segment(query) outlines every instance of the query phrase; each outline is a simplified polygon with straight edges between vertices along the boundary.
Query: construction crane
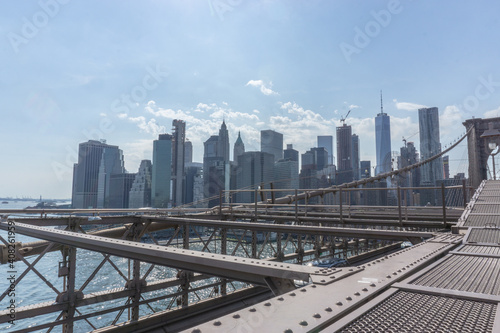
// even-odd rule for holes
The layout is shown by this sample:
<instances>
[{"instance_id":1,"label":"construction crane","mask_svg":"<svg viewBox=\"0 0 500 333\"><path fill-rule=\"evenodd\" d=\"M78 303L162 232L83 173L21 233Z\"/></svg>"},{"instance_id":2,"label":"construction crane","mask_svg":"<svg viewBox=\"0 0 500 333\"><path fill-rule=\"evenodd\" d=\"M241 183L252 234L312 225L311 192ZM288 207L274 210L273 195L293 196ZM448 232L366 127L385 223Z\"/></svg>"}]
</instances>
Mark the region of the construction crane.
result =
<instances>
[{"instance_id":1,"label":"construction crane","mask_svg":"<svg viewBox=\"0 0 500 333\"><path fill-rule=\"evenodd\" d=\"M402 140L404 143L405 148L407 145L407 140L419 133L420 132L417 132L413 134L406 138L404 137L403 135Z\"/></svg>"},{"instance_id":2,"label":"construction crane","mask_svg":"<svg viewBox=\"0 0 500 333\"><path fill-rule=\"evenodd\" d=\"M350 114L351 110L349 110L347 114L346 113L345 117L342 117L342 115L340 120L343 124L344 125L345 125L345 121L349 114Z\"/></svg>"}]
</instances>

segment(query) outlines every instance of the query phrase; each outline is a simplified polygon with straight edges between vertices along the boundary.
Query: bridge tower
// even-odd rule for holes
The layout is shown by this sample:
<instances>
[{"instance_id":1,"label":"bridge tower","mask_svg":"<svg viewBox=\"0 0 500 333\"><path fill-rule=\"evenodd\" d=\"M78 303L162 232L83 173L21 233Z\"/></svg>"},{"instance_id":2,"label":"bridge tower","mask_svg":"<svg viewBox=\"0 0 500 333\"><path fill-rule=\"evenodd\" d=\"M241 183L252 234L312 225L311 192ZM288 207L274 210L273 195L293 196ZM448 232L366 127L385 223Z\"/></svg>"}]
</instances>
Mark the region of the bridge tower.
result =
<instances>
[{"instance_id":1,"label":"bridge tower","mask_svg":"<svg viewBox=\"0 0 500 333\"><path fill-rule=\"evenodd\" d=\"M467 137L468 146L469 172L469 176L472 187L476 188L480 185L481 181L487 179L487 161L489 157L489 153L486 150L486 145L483 139L480 138L483 133L488 129L488 123L492 123L494 129L500 129L500 117L488 118L484 119L480 118L467 119L463 124L468 130L471 126L475 127L470 131Z\"/></svg>"}]
</instances>

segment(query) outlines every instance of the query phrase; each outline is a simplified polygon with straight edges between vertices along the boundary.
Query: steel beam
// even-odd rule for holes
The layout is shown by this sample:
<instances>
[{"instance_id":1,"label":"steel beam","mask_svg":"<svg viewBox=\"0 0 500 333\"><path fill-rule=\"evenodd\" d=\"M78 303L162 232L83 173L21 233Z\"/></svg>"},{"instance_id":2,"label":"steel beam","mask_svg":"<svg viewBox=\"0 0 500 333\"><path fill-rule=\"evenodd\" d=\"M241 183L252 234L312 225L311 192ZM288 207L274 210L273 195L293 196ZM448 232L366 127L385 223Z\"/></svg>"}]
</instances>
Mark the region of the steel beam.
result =
<instances>
[{"instance_id":1,"label":"steel beam","mask_svg":"<svg viewBox=\"0 0 500 333\"><path fill-rule=\"evenodd\" d=\"M267 286L266 278L270 277L308 281L310 275L316 273L314 268L298 265L283 263L273 263L269 261L214 254L168 247L107 238L53 229L49 229L18 223L16 227L16 232L34 237L85 249L138 260L155 264L227 278L263 286ZM7 229L7 223L0 223L0 228Z\"/></svg>"},{"instance_id":2,"label":"steel beam","mask_svg":"<svg viewBox=\"0 0 500 333\"><path fill-rule=\"evenodd\" d=\"M276 224L267 223L245 222L220 221L216 222L209 220L195 219L175 217L166 217L144 216L140 218L144 221L153 221L158 223L171 222L169 223L188 224L201 226L214 227L235 229L256 230L274 232L302 234L333 235L340 237L373 239L384 240L406 240L409 238L422 238L426 239L434 236L434 233L426 232L399 231L368 229L352 228L326 227L315 226Z\"/></svg>"}]
</instances>

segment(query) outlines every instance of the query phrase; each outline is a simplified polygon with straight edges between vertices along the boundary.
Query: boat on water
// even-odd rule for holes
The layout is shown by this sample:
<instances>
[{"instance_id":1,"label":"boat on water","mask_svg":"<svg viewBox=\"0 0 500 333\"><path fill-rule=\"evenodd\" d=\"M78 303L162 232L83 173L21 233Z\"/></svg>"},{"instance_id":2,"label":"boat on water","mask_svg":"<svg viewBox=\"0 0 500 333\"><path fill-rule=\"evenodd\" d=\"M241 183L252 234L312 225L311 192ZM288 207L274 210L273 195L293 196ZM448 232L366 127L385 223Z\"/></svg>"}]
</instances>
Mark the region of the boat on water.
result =
<instances>
[{"instance_id":1,"label":"boat on water","mask_svg":"<svg viewBox=\"0 0 500 333\"><path fill-rule=\"evenodd\" d=\"M10 202L6 201L2 201L2 204L8 204Z\"/></svg>"}]
</instances>

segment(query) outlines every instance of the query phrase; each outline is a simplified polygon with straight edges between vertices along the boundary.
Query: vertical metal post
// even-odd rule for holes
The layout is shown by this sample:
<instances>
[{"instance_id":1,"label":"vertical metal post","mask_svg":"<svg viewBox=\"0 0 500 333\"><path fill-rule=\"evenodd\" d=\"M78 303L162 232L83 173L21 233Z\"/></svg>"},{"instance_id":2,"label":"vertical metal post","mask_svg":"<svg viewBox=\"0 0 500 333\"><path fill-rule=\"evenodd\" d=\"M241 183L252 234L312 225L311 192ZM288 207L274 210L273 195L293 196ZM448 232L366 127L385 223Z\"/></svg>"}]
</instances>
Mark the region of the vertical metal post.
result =
<instances>
[{"instance_id":1,"label":"vertical metal post","mask_svg":"<svg viewBox=\"0 0 500 333\"><path fill-rule=\"evenodd\" d=\"M304 216L307 217L308 207L309 198L309 194L306 190L305 192L305 209Z\"/></svg>"},{"instance_id":2,"label":"vertical metal post","mask_svg":"<svg viewBox=\"0 0 500 333\"><path fill-rule=\"evenodd\" d=\"M462 179L463 198L463 203L464 209L466 208L467 204L467 197L466 184L466 180L464 179Z\"/></svg>"},{"instance_id":3,"label":"vertical metal post","mask_svg":"<svg viewBox=\"0 0 500 333\"><path fill-rule=\"evenodd\" d=\"M253 230L252 231L252 249L251 247L252 253L252 258L258 259L257 258L257 231Z\"/></svg>"},{"instance_id":4,"label":"vertical metal post","mask_svg":"<svg viewBox=\"0 0 500 333\"><path fill-rule=\"evenodd\" d=\"M275 202L275 198L274 185L271 181L270 185L271 191L271 197L272 203L274 206Z\"/></svg>"},{"instance_id":5,"label":"vertical metal post","mask_svg":"<svg viewBox=\"0 0 500 333\"><path fill-rule=\"evenodd\" d=\"M183 227L183 234L182 232L183 240L183 248L185 249L189 249L189 231L190 227L189 224L185 224Z\"/></svg>"},{"instance_id":6,"label":"vertical metal post","mask_svg":"<svg viewBox=\"0 0 500 333\"><path fill-rule=\"evenodd\" d=\"M73 333L73 320L75 312L76 306L75 280L76 278L76 253L77 249L74 247L65 247L63 251L63 261L67 261L68 274L65 280L65 293L68 300L68 309L64 312L62 320L69 319L69 321L63 325L62 329L63 333Z\"/></svg>"},{"instance_id":7,"label":"vertical metal post","mask_svg":"<svg viewBox=\"0 0 500 333\"><path fill-rule=\"evenodd\" d=\"M495 155L493 154L491 154L492 158L493 174L493 180L496 180L496 176L495 163Z\"/></svg>"},{"instance_id":8,"label":"vertical metal post","mask_svg":"<svg viewBox=\"0 0 500 333\"><path fill-rule=\"evenodd\" d=\"M295 224L298 224L298 191L299 190L295 189Z\"/></svg>"},{"instance_id":9,"label":"vertical metal post","mask_svg":"<svg viewBox=\"0 0 500 333\"><path fill-rule=\"evenodd\" d=\"M399 223L401 227L402 225L402 215L401 198L401 190L399 184L397 187L397 193L398 207L398 211Z\"/></svg>"},{"instance_id":10,"label":"vertical metal post","mask_svg":"<svg viewBox=\"0 0 500 333\"><path fill-rule=\"evenodd\" d=\"M222 195L223 191L221 189L219 192L219 211L220 219L222 219L222 211L223 201L222 203L223 193Z\"/></svg>"},{"instance_id":11,"label":"vertical metal post","mask_svg":"<svg viewBox=\"0 0 500 333\"><path fill-rule=\"evenodd\" d=\"M257 215L258 207L257 202L258 192L257 187L254 192L254 200L255 204L254 213L254 221L257 221Z\"/></svg>"},{"instance_id":12,"label":"vertical metal post","mask_svg":"<svg viewBox=\"0 0 500 333\"><path fill-rule=\"evenodd\" d=\"M351 218L351 196L352 192L351 191L347 191L348 197L348 217Z\"/></svg>"},{"instance_id":13,"label":"vertical metal post","mask_svg":"<svg viewBox=\"0 0 500 333\"><path fill-rule=\"evenodd\" d=\"M342 200L343 202L342 193L342 187L340 187L339 190L339 206L340 222L343 223L344 223L343 218L343 207Z\"/></svg>"},{"instance_id":14,"label":"vertical metal post","mask_svg":"<svg viewBox=\"0 0 500 333\"><path fill-rule=\"evenodd\" d=\"M138 321L139 319L139 304L141 295L141 291L140 268L140 261L138 260L133 260L133 284L134 294L132 297L132 313L131 320L134 321Z\"/></svg>"},{"instance_id":15,"label":"vertical metal post","mask_svg":"<svg viewBox=\"0 0 500 333\"><path fill-rule=\"evenodd\" d=\"M227 230L226 228L222 228L221 231L221 254L225 255L226 253L227 255ZM227 279L221 279L221 295L226 295L227 293Z\"/></svg>"},{"instance_id":16,"label":"vertical metal post","mask_svg":"<svg viewBox=\"0 0 500 333\"><path fill-rule=\"evenodd\" d=\"M445 192L445 186L443 182L441 185L441 193L442 203L443 219L443 223L446 228L446 218L447 220L446 213L446 209Z\"/></svg>"}]
</instances>

